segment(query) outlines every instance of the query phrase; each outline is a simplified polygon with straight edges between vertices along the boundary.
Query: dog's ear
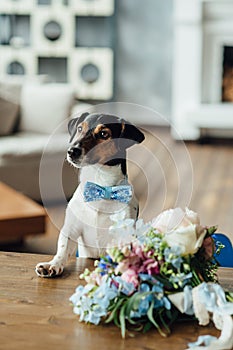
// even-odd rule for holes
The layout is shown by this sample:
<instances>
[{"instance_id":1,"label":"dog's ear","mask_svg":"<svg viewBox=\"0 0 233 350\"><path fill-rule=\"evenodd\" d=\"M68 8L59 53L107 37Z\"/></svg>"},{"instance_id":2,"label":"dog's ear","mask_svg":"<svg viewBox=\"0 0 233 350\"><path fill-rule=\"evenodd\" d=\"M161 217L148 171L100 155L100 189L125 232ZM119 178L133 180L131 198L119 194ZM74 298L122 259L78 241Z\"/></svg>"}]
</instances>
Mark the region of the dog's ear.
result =
<instances>
[{"instance_id":1,"label":"dog's ear","mask_svg":"<svg viewBox=\"0 0 233 350\"><path fill-rule=\"evenodd\" d=\"M134 125L123 119L121 119L121 125L122 125L120 138L124 142L120 142L119 146L121 149L130 147L135 144L140 143L145 139L145 137L143 133Z\"/></svg>"},{"instance_id":2,"label":"dog's ear","mask_svg":"<svg viewBox=\"0 0 233 350\"><path fill-rule=\"evenodd\" d=\"M78 124L79 124L85 120L85 119L89 114L90 113L86 112L84 113L79 117L73 118L69 121L68 125L68 129L70 136L71 134L70 142L72 141L75 134L76 133Z\"/></svg>"}]
</instances>

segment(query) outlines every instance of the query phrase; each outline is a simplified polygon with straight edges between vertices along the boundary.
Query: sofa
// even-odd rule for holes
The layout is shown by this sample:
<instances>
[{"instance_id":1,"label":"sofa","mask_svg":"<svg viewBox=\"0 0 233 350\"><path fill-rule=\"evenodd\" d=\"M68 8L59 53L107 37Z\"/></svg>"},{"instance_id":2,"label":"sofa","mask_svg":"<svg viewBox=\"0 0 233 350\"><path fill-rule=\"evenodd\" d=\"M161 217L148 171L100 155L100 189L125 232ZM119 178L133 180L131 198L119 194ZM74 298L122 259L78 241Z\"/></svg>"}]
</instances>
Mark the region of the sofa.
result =
<instances>
[{"instance_id":1,"label":"sofa","mask_svg":"<svg viewBox=\"0 0 233 350\"><path fill-rule=\"evenodd\" d=\"M81 103L74 99L73 89L69 84L49 83L46 77L42 76L38 76L33 79L27 80L21 77L12 77L8 76L5 78L0 78L0 180L33 199L45 203L57 201L64 201L71 197L78 183L78 173L65 161L67 148L69 144L69 137L67 129L67 125L69 118L86 110L90 105Z\"/></svg>"}]
</instances>

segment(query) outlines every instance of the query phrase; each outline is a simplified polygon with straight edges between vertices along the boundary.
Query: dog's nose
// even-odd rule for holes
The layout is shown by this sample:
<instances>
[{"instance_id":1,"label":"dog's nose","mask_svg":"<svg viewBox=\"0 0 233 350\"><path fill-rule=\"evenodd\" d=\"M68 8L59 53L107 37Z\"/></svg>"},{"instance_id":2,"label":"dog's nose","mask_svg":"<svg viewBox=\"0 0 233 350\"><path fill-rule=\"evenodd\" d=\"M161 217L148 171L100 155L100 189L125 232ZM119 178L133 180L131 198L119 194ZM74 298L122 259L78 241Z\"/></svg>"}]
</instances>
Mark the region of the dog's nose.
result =
<instances>
[{"instance_id":1,"label":"dog's nose","mask_svg":"<svg viewBox=\"0 0 233 350\"><path fill-rule=\"evenodd\" d=\"M80 147L72 147L70 148L69 148L67 152L68 154L71 158L79 158L81 156L82 150Z\"/></svg>"}]
</instances>

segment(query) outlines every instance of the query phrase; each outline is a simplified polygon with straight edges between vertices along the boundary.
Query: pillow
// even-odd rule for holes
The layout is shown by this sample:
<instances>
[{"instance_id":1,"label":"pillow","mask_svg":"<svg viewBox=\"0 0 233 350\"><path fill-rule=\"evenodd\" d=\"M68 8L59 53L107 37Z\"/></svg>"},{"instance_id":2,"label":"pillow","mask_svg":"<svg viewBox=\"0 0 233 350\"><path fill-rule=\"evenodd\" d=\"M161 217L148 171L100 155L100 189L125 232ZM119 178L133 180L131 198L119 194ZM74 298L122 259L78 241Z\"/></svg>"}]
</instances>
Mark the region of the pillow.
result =
<instances>
[{"instance_id":1,"label":"pillow","mask_svg":"<svg viewBox=\"0 0 233 350\"><path fill-rule=\"evenodd\" d=\"M21 97L21 118L19 127L20 131L30 131L49 134L53 132L69 115L74 99L74 94L73 89L69 84L55 84L35 85L27 84L23 87ZM65 131L65 124L63 129Z\"/></svg>"},{"instance_id":2,"label":"pillow","mask_svg":"<svg viewBox=\"0 0 233 350\"><path fill-rule=\"evenodd\" d=\"M7 75L2 77L0 77L0 96L10 96L11 101L12 101L18 104L20 103L20 99L21 91L23 84L27 83L34 84L41 84L48 83L50 78L46 75L36 75L31 77L27 77L23 75Z\"/></svg>"},{"instance_id":3,"label":"pillow","mask_svg":"<svg viewBox=\"0 0 233 350\"><path fill-rule=\"evenodd\" d=\"M19 109L19 105L14 102L10 100L0 96L0 136L5 136L10 135L13 131L17 121L18 113Z\"/></svg>"}]
</instances>

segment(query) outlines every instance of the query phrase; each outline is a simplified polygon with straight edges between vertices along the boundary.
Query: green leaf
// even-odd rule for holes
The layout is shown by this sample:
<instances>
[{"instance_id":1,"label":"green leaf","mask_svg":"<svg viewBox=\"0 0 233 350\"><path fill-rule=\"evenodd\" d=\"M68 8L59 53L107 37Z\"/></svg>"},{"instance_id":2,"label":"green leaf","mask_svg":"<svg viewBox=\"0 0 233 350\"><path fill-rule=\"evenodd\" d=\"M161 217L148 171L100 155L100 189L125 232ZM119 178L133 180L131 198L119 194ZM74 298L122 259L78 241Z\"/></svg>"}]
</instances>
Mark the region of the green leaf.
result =
<instances>
[{"instance_id":1,"label":"green leaf","mask_svg":"<svg viewBox=\"0 0 233 350\"><path fill-rule=\"evenodd\" d=\"M144 326L143 331L143 333L145 333L150 330L152 326L151 322L147 322Z\"/></svg>"},{"instance_id":2,"label":"green leaf","mask_svg":"<svg viewBox=\"0 0 233 350\"><path fill-rule=\"evenodd\" d=\"M233 302L233 292L226 291L225 293L227 301L229 302Z\"/></svg>"},{"instance_id":3,"label":"green leaf","mask_svg":"<svg viewBox=\"0 0 233 350\"><path fill-rule=\"evenodd\" d=\"M121 328L121 326L119 320L119 312L116 312L114 315L113 321L115 325L119 328Z\"/></svg>"},{"instance_id":4,"label":"green leaf","mask_svg":"<svg viewBox=\"0 0 233 350\"><path fill-rule=\"evenodd\" d=\"M156 278L159 282L161 282L164 286L169 288L171 285L171 284L166 277L162 277L162 275L157 275Z\"/></svg>"},{"instance_id":5,"label":"green leaf","mask_svg":"<svg viewBox=\"0 0 233 350\"><path fill-rule=\"evenodd\" d=\"M129 317L131 310L136 310L139 304L141 297L140 299L137 291L136 293L131 296L128 300L126 304L126 315Z\"/></svg>"},{"instance_id":6,"label":"green leaf","mask_svg":"<svg viewBox=\"0 0 233 350\"><path fill-rule=\"evenodd\" d=\"M166 323L164 319L162 314L163 314L165 309L161 309L159 313L159 317L163 326L165 329L168 335L169 334L171 333L171 332L169 327Z\"/></svg>"},{"instance_id":7,"label":"green leaf","mask_svg":"<svg viewBox=\"0 0 233 350\"><path fill-rule=\"evenodd\" d=\"M175 321L176 321L178 317L180 314L180 312L174 307L173 306L171 310L166 310L166 315L169 320L169 326Z\"/></svg>"},{"instance_id":8,"label":"green leaf","mask_svg":"<svg viewBox=\"0 0 233 350\"><path fill-rule=\"evenodd\" d=\"M218 227L216 226L212 226L208 228L207 229L207 234L210 235L214 234L216 231Z\"/></svg>"},{"instance_id":9,"label":"green leaf","mask_svg":"<svg viewBox=\"0 0 233 350\"><path fill-rule=\"evenodd\" d=\"M125 317L130 324L135 325L139 323L141 321L136 321L126 315L125 316Z\"/></svg>"},{"instance_id":10,"label":"green leaf","mask_svg":"<svg viewBox=\"0 0 233 350\"><path fill-rule=\"evenodd\" d=\"M121 332L122 338L125 338L126 326L125 317L125 313L126 305L127 304L123 305L120 311L119 319L120 321Z\"/></svg>"},{"instance_id":11,"label":"green leaf","mask_svg":"<svg viewBox=\"0 0 233 350\"><path fill-rule=\"evenodd\" d=\"M143 325L144 324L140 323L138 325L133 327L132 330L133 331L139 332L143 330Z\"/></svg>"},{"instance_id":12,"label":"green leaf","mask_svg":"<svg viewBox=\"0 0 233 350\"><path fill-rule=\"evenodd\" d=\"M131 310L137 310L139 306L140 301L145 297L153 293L154 292L137 292L134 294L128 299L126 309L126 315L129 319L130 318L130 314Z\"/></svg>"},{"instance_id":13,"label":"green leaf","mask_svg":"<svg viewBox=\"0 0 233 350\"><path fill-rule=\"evenodd\" d=\"M113 308L109 316L105 321L105 323L109 323L113 321L115 318L120 307L123 303L125 299L126 298L123 298L119 299L117 303L115 305L114 310ZM115 324L115 321L114 322Z\"/></svg>"},{"instance_id":14,"label":"green leaf","mask_svg":"<svg viewBox=\"0 0 233 350\"><path fill-rule=\"evenodd\" d=\"M153 316L154 306L154 301L152 301L147 313L148 318L152 324L156 327L159 332L161 336L165 337L167 336L161 329L158 323L157 324Z\"/></svg>"}]
</instances>

